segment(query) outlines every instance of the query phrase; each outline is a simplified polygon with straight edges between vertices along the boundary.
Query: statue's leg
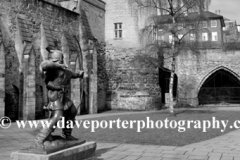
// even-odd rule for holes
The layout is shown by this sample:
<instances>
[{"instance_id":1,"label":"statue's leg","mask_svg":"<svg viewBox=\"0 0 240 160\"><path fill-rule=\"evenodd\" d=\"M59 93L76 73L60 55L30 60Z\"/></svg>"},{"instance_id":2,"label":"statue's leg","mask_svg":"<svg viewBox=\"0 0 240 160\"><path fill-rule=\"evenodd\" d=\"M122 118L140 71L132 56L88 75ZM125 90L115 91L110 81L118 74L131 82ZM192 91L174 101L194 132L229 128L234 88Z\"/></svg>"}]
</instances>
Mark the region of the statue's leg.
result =
<instances>
[{"instance_id":1,"label":"statue's leg","mask_svg":"<svg viewBox=\"0 0 240 160\"><path fill-rule=\"evenodd\" d=\"M35 139L35 145L37 145L37 147L43 147L43 144L46 140L49 135L50 135L54 128L54 126L56 126L58 121L62 118L63 114L63 106L61 102L59 101L61 100L56 100L58 101L52 102L53 104L53 115L50 119L48 123L48 126L44 127L38 134Z\"/></svg>"},{"instance_id":2,"label":"statue's leg","mask_svg":"<svg viewBox=\"0 0 240 160\"><path fill-rule=\"evenodd\" d=\"M68 103L65 104L68 105L67 104L71 106L66 106L66 107L68 109L64 110L65 123L65 126L69 125L68 121L72 121L72 124L75 125L75 118L77 114L77 110L75 106L71 100L69 99L68 98ZM66 128L62 129L62 134L65 139L70 140L77 140L77 138L76 138L71 135L73 128Z\"/></svg>"}]
</instances>

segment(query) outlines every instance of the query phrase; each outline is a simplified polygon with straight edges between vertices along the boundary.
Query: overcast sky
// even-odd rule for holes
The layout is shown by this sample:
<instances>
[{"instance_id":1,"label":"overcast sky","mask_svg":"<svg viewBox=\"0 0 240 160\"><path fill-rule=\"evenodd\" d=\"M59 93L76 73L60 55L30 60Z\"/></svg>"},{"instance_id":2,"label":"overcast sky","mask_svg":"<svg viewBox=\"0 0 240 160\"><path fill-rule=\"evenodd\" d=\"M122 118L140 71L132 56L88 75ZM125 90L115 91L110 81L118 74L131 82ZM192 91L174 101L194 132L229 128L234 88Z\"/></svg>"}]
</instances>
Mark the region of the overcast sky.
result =
<instances>
[{"instance_id":1,"label":"overcast sky","mask_svg":"<svg viewBox=\"0 0 240 160\"><path fill-rule=\"evenodd\" d=\"M211 4L209 8L209 12L210 11L215 13L215 10L220 10L220 13L222 16L231 20L236 20L238 25L240 25L240 0L211 0Z\"/></svg>"}]
</instances>

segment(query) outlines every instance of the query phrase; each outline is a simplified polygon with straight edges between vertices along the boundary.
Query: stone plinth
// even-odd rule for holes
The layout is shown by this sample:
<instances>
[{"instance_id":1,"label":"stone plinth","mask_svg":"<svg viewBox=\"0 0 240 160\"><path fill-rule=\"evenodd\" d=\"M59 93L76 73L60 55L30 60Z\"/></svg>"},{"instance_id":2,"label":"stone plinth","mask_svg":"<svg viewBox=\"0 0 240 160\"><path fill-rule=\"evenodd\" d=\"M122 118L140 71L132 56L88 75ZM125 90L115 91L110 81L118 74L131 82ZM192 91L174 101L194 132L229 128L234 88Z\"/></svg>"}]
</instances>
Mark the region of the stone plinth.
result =
<instances>
[{"instance_id":1,"label":"stone plinth","mask_svg":"<svg viewBox=\"0 0 240 160\"><path fill-rule=\"evenodd\" d=\"M11 160L66 160L64 159L71 160L77 160L81 159L82 160L86 159L90 160L95 158L93 157L96 149L96 142L86 142L86 143L76 146L59 151L49 154L46 155L42 154L23 153L20 153L19 151L11 153Z\"/></svg>"}]
</instances>

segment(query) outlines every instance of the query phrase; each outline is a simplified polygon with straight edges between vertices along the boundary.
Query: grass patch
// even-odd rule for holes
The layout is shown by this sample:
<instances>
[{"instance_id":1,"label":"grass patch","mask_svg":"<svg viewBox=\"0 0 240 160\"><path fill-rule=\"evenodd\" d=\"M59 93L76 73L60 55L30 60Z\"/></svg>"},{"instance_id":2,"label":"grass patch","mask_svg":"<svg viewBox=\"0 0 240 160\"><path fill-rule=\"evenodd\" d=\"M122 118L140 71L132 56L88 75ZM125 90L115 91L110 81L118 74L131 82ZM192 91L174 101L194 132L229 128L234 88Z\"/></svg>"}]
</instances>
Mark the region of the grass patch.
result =
<instances>
[{"instance_id":1,"label":"grass patch","mask_svg":"<svg viewBox=\"0 0 240 160\"><path fill-rule=\"evenodd\" d=\"M219 129L207 129L207 132L202 132L202 129L197 129L193 128L195 124L192 124L190 129L188 129L184 132L179 132L178 128L174 129L167 128L157 129L141 129L141 132L137 132L137 128L136 123L133 129L118 129L114 124L112 129L107 128L105 129L98 128L92 133L90 129L80 128L75 128L73 131L73 135L80 139L84 139L88 141L107 142L123 143L142 144L164 145L175 146L181 146L202 141L210 139L227 133L234 130L229 127L234 121L239 119L239 112L235 111L221 111L199 110L183 110L177 113L177 117L168 117L168 112L162 112L146 113L123 115L112 116L90 119L88 120L94 120L101 121L106 120L106 121L119 119L128 121L133 120L142 120L146 121L146 117L148 117L155 122L159 120L163 121L167 118L170 120L180 121L181 120L200 120L198 121L207 120L212 120L212 117L214 117L218 120L229 120L228 126L224 132ZM61 130L58 129L56 134L60 134Z\"/></svg>"}]
</instances>

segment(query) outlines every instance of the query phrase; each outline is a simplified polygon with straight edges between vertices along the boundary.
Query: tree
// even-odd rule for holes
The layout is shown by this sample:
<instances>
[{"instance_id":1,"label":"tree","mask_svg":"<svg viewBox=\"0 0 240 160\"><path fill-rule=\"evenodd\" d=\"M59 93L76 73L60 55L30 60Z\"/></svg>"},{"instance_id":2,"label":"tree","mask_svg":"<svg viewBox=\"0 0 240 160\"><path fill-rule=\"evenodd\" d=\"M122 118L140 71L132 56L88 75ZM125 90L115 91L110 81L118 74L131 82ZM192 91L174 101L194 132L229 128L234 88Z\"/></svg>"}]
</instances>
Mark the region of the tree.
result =
<instances>
[{"instance_id":1,"label":"tree","mask_svg":"<svg viewBox=\"0 0 240 160\"><path fill-rule=\"evenodd\" d=\"M209 5L211 1L209 0L129 0L130 5L132 10L139 19L143 18L145 22L142 29L140 29L140 38L141 42L145 44L145 48L148 53L157 53L158 61L164 58L164 61L169 60L171 65L170 68L169 96L169 109L170 115L174 115L174 102L173 91L174 79L176 64L176 56L189 50L193 51L194 53L198 53L199 46L198 41L198 34L202 28L202 21L207 19L202 14L204 10L207 10ZM167 43L161 36L166 34L169 34L169 39ZM164 69L162 63L154 63L160 68ZM188 41L186 37L189 37Z\"/></svg>"}]
</instances>

